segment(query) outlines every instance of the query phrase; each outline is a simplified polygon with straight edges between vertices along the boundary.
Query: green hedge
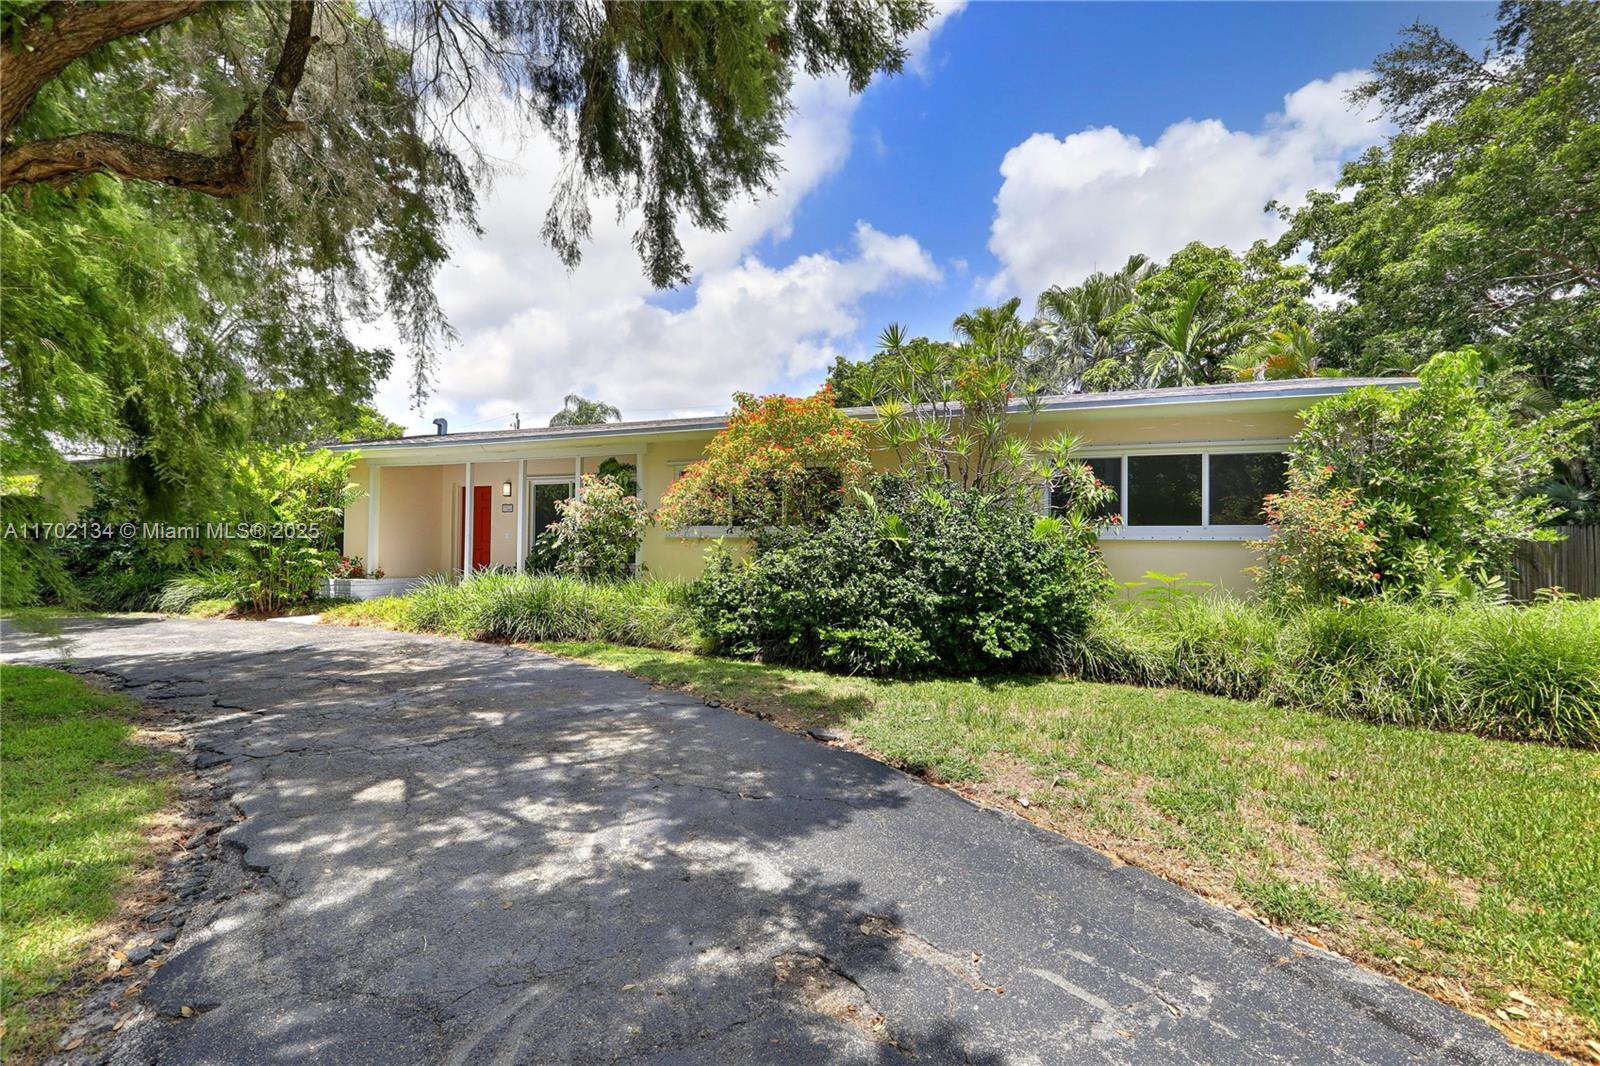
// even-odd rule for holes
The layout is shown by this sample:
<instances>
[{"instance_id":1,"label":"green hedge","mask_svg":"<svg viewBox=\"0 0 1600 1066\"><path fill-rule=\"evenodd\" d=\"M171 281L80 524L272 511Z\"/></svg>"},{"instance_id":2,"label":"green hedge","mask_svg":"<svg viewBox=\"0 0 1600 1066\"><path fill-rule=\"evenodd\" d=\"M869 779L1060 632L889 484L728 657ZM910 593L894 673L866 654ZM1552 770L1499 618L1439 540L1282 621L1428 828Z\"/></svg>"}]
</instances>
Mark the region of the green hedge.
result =
<instances>
[{"instance_id":1,"label":"green hedge","mask_svg":"<svg viewBox=\"0 0 1600 1066\"><path fill-rule=\"evenodd\" d=\"M1180 687L1237 698L1257 699L1346 717L1600 748L1600 601L1573 601L1532 606L1434 606L1381 601L1278 612L1236 599L1184 599L1160 606L1117 606L1105 609L1085 637L1065 648L1060 665L1067 673L1092 679Z\"/></svg>"},{"instance_id":2,"label":"green hedge","mask_svg":"<svg viewBox=\"0 0 1600 1066\"><path fill-rule=\"evenodd\" d=\"M441 633L470 639L527 642L558 641L596 641L691 652L701 645L701 636L688 609L685 583L661 581L587 582L576 578L526 574L482 573L460 583L430 579L405 596L339 606L327 612L327 621L359 624L372 621L399 629Z\"/></svg>"}]
</instances>

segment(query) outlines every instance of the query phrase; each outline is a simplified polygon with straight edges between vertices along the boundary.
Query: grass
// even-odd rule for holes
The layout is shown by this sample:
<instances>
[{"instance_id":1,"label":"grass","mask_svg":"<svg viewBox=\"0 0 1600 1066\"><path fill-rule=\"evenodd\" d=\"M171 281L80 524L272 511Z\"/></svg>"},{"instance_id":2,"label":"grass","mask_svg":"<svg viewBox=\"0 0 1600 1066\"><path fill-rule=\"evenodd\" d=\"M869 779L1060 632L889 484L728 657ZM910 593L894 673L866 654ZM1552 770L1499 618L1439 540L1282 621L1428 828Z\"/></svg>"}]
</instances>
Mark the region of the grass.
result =
<instances>
[{"instance_id":1,"label":"grass","mask_svg":"<svg viewBox=\"0 0 1600 1066\"><path fill-rule=\"evenodd\" d=\"M687 583L662 581L631 581L613 584L585 582L576 578L484 572L464 581L428 580L406 595L346 604L325 612L324 623L352 625L374 624L398 630L435 632L472 639L522 642L589 640L675 650L694 650L702 640L686 603Z\"/></svg>"},{"instance_id":2,"label":"grass","mask_svg":"<svg viewBox=\"0 0 1600 1066\"><path fill-rule=\"evenodd\" d=\"M1103 609L1087 637L1065 649L1062 665L1066 674L1094 679L1175 686L1212 694L1255 699L1338 716L1600 749L1600 601L1576 601L1530 606L1445 606L1377 601L1341 607L1311 607L1283 615L1238 599L1188 597L1167 604Z\"/></svg>"},{"instance_id":3,"label":"grass","mask_svg":"<svg viewBox=\"0 0 1600 1066\"><path fill-rule=\"evenodd\" d=\"M748 708L770 711L792 728L819 725L841 728L868 753L986 800L1008 805L1028 817L1372 965L1432 995L1481 1014L1523 1042L1580 1057L1600 1057L1600 753L1399 727L1181 691L1051 679L884 681L599 643L558 643L545 648Z\"/></svg>"},{"instance_id":4,"label":"grass","mask_svg":"<svg viewBox=\"0 0 1600 1066\"><path fill-rule=\"evenodd\" d=\"M0 787L5 819L0 824L0 866L4 879L4 897L0 912L0 1007L6 1023L0 1051L7 1062L41 1057L65 1019L68 1004L58 993L88 970L95 945L147 850L143 834L153 815L167 804L171 787L167 760L134 742L138 704L129 699L98 692L77 678L42 667L0 664L0 760L5 765Z\"/></svg>"}]
</instances>

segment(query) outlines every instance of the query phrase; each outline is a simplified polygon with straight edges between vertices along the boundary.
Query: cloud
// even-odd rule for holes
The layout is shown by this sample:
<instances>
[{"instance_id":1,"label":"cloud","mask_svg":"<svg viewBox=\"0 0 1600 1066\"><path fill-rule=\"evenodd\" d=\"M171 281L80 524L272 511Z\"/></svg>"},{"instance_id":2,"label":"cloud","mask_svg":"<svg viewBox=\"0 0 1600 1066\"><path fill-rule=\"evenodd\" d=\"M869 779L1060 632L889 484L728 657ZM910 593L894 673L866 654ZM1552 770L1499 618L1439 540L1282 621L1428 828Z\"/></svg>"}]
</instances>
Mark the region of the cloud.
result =
<instances>
[{"instance_id":1,"label":"cloud","mask_svg":"<svg viewBox=\"0 0 1600 1066\"><path fill-rule=\"evenodd\" d=\"M499 147L514 163L481 204L482 239L462 234L437 284L441 302L461 340L442 357L425 413L411 410L406 374L398 373L379 390L380 410L418 432L427 432L430 417L444 415L454 429L498 428L519 412L524 425L541 424L573 390L614 403L631 419L726 409L733 390L767 391L796 386L797 377L814 377L837 354L858 354L861 300L906 284L941 280L941 271L913 236L885 234L859 221L846 247L801 254L785 265L768 263L769 248L792 235L794 216L804 198L844 164L852 147L851 121L859 100L838 77L801 80L782 152L783 170L770 194L729 204L726 230L713 232L686 227L679 232L695 274L688 292L659 294L646 281L630 238L639 222L635 213L616 221L616 204L599 198L593 203L594 233L577 268L569 273L540 238L543 215L561 162L553 144L542 135ZM358 332L366 343L396 343L387 326Z\"/></svg>"},{"instance_id":2,"label":"cloud","mask_svg":"<svg viewBox=\"0 0 1600 1066\"><path fill-rule=\"evenodd\" d=\"M1114 269L1137 251L1161 258L1195 240L1239 249L1282 232L1282 222L1262 208L1271 199L1297 204L1308 188L1332 185L1342 161L1390 132L1370 110L1351 111L1344 94L1366 76L1363 71L1349 71L1309 83L1285 96L1283 111L1268 117L1259 133L1235 131L1215 119L1186 119L1168 126L1150 145L1114 127L1089 128L1062 138L1037 132L1007 152L1000 169L1002 180L989 245L1001 268L985 287L990 297L1019 293L1029 298L1051 284L1073 284L1095 269Z\"/></svg>"},{"instance_id":3,"label":"cloud","mask_svg":"<svg viewBox=\"0 0 1600 1066\"><path fill-rule=\"evenodd\" d=\"M639 295L605 300L591 293L525 307L493 327L480 329L442 361L437 398L455 411L492 418L516 410L535 422L559 406L565 392L577 391L612 402L629 418L726 408L733 389L764 389L825 368L836 354L855 353L853 338L861 326L860 301L865 297L912 281L938 282L942 273L913 237L887 235L860 221L846 252L807 254L778 269L753 256L703 275L691 305L679 311L655 306Z\"/></svg>"},{"instance_id":4,"label":"cloud","mask_svg":"<svg viewBox=\"0 0 1600 1066\"><path fill-rule=\"evenodd\" d=\"M924 82L930 81L935 68L940 64L940 59L932 54L933 40L946 21L959 15L966 8L967 0L934 0L934 8L930 19L917 31L908 38L906 44L909 55L906 62L906 69Z\"/></svg>"}]
</instances>

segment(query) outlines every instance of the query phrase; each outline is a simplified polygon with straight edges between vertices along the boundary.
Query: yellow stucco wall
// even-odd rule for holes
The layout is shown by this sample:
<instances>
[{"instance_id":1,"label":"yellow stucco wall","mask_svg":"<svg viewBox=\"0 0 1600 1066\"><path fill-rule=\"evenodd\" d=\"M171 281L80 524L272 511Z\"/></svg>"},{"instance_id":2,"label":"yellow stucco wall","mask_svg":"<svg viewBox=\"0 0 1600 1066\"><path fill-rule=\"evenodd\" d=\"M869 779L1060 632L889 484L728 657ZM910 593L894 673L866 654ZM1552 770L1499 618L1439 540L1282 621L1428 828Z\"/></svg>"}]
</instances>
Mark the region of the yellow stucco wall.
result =
<instances>
[{"instance_id":1,"label":"yellow stucco wall","mask_svg":"<svg viewBox=\"0 0 1600 1066\"><path fill-rule=\"evenodd\" d=\"M1176 411L1151 406L1040 414L1031 420L1018 416L1016 430L1038 441L1067 430L1081 436L1084 456L1174 444L1176 450L1201 450L1210 445L1239 446L1258 441L1264 449L1279 447L1299 430L1299 416L1295 412L1216 404L1209 409ZM429 466L394 466L403 459L381 456L379 563L392 576L459 570L461 547L460 493L466 471L461 462ZM574 453L582 453L582 471L594 473L608 453L629 464L642 457L640 476L646 503L652 510L682 467L700 457L713 432L632 437L617 441L609 453L603 441L572 441L566 454L553 454L554 444L526 445L528 476L571 476L574 471ZM1139 580L1147 570L1186 574L1235 591L1248 592L1254 581L1244 570L1254 562L1241 540L1105 540L1101 542L1107 562L1118 582ZM515 567L519 515L515 445L495 445L472 449L474 484L493 486L491 561L496 565ZM642 556L647 574L668 579L698 575L711 539L674 536L669 530L651 527L644 538ZM345 531L346 554L366 554L367 501L361 499L348 510ZM897 464L893 452L879 451L873 457L876 469L891 469ZM353 479L364 489L368 483L367 462L357 462ZM742 539L723 542L737 552L748 547ZM500 495L506 480L514 484L511 498ZM469 451L458 447L451 458Z\"/></svg>"}]
</instances>

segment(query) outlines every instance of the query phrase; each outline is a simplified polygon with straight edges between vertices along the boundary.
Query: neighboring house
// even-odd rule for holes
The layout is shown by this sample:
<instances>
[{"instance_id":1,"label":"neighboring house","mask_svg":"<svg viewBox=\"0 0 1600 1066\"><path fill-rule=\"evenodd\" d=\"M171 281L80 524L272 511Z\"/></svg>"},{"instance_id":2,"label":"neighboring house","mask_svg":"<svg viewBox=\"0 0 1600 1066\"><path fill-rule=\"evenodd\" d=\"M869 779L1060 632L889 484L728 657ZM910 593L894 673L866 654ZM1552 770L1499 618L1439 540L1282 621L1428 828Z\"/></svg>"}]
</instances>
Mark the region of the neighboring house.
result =
<instances>
[{"instance_id":1,"label":"neighboring house","mask_svg":"<svg viewBox=\"0 0 1600 1066\"><path fill-rule=\"evenodd\" d=\"M1319 399L1363 385L1407 388L1415 379L1304 379L1047 397L1035 413L1014 413L1016 429L1040 440L1068 430L1084 438L1080 457L1117 490L1121 524L1107 527L1101 538L1105 558L1118 581L1138 580L1147 570L1178 572L1240 590L1250 586L1248 541L1267 535L1260 513L1262 497L1283 487L1284 451L1300 424L1299 413ZM521 568L533 540L557 515L555 503L578 492L582 474L595 473L608 458L636 467L641 495L650 508L726 423L721 416L580 426L456 433L334 445L334 449L360 452L352 477L367 494L346 511L344 550L393 578L462 572L464 566ZM719 526L677 530L650 528L639 555L646 572L663 578L698 575L710 540L739 533ZM892 453L873 456L880 469L893 467ZM1048 507L1048 489L1041 483L1041 508ZM849 412L870 420L870 408Z\"/></svg>"}]
</instances>

